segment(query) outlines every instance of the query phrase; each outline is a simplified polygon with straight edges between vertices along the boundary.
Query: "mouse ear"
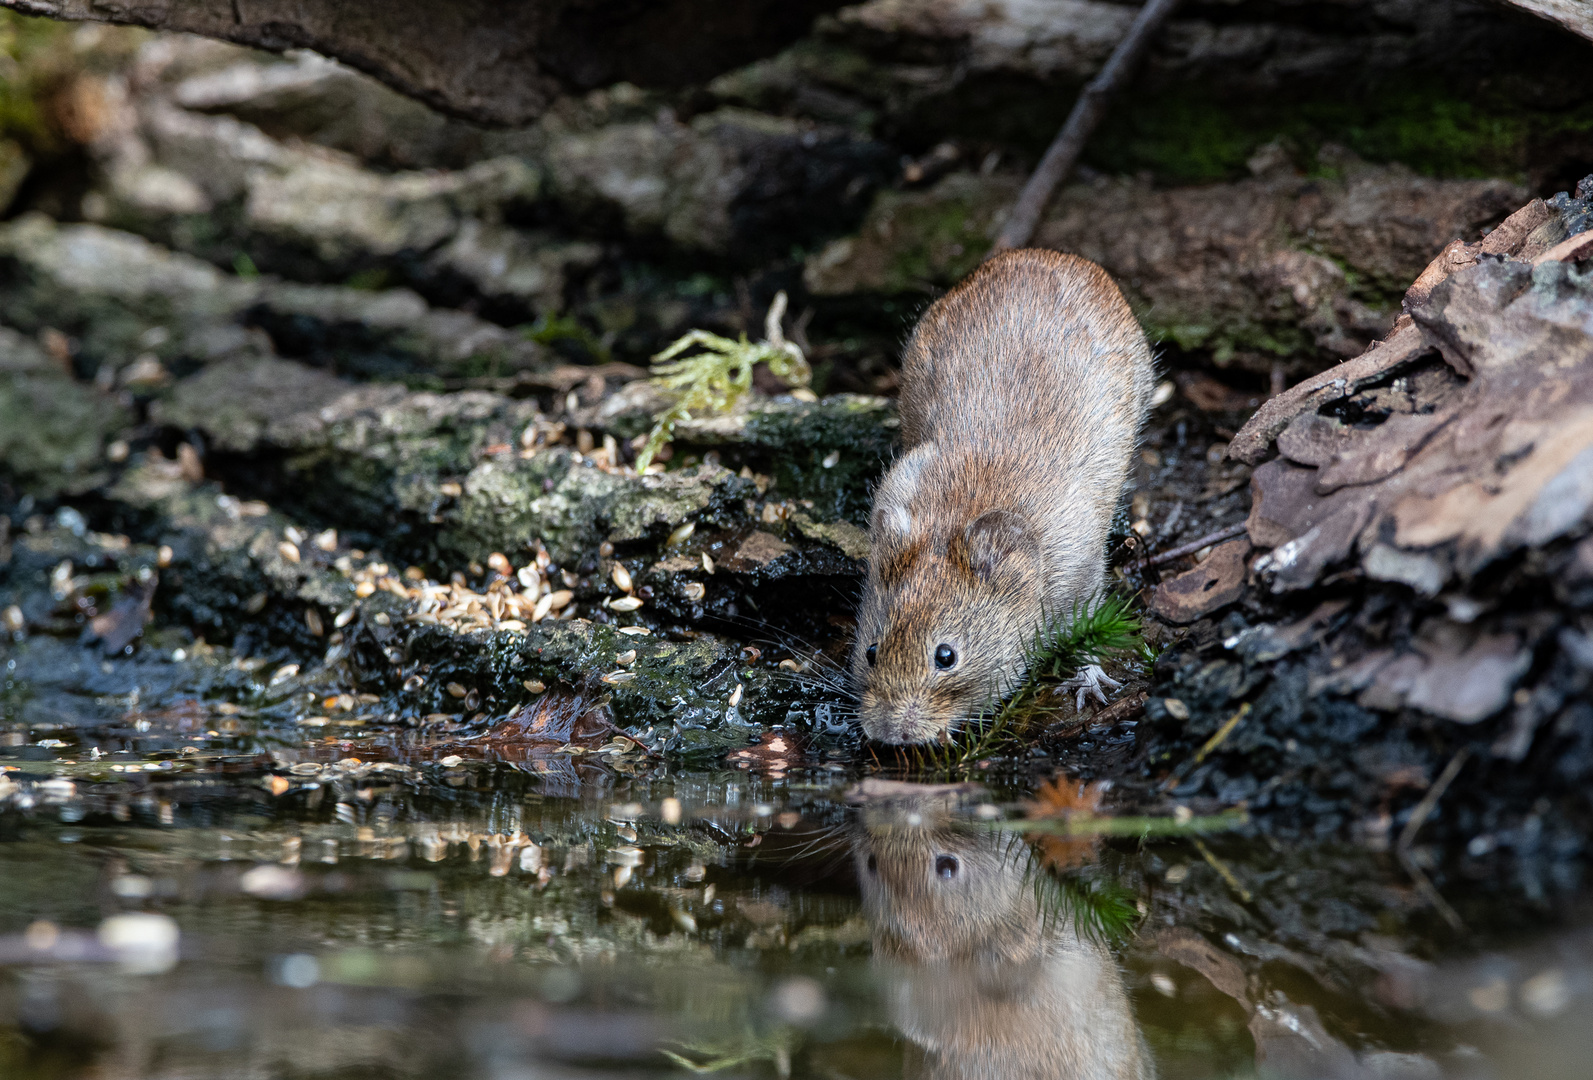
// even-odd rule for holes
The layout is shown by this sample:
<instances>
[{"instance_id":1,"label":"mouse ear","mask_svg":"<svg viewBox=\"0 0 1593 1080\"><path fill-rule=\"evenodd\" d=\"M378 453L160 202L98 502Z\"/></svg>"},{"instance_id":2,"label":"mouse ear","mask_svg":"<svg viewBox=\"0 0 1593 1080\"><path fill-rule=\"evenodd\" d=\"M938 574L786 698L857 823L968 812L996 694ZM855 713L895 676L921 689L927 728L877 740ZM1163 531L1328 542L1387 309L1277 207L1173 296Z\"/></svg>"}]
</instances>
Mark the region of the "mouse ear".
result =
<instances>
[{"instance_id":1,"label":"mouse ear","mask_svg":"<svg viewBox=\"0 0 1593 1080\"><path fill-rule=\"evenodd\" d=\"M1013 569L1013 563L1038 555L1038 541L1025 517L1009 511L988 511L969 524L962 535L953 542L952 557L976 576L986 581L1004 569Z\"/></svg>"}]
</instances>

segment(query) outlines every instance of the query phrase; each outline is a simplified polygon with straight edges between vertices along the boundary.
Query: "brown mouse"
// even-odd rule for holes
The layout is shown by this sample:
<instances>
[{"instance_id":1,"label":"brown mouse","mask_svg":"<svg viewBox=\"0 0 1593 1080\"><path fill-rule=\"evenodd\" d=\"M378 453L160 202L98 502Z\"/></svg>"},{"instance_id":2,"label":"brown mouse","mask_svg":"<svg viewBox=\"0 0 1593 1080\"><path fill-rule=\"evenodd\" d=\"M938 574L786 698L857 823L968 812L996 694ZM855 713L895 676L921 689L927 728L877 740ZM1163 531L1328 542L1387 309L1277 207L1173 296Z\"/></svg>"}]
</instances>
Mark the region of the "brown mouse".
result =
<instances>
[{"instance_id":1,"label":"brown mouse","mask_svg":"<svg viewBox=\"0 0 1593 1080\"><path fill-rule=\"evenodd\" d=\"M1116 960L1103 943L1078 934L1071 912L1041 904L1048 883L1032 865L1026 843L1014 834L976 825L957 815L956 797L941 789L899 785L886 799L871 799L862 807L852 846L877 968L893 1022L912 1045L905 1074L918 1080L1152 1080L1155 1062L1143 1040Z\"/></svg>"},{"instance_id":2,"label":"brown mouse","mask_svg":"<svg viewBox=\"0 0 1593 1080\"><path fill-rule=\"evenodd\" d=\"M881 742L917 743L936 739L1007 694L1023 676L1027 650L1041 627L1097 597L1105 583L1105 545L1155 380L1151 351L1121 292L1101 268L1081 257L1025 248L993 257L926 310L905 350L901 386L902 453L876 489L871 525L871 553L851 667L860 695L859 715L866 735ZM1074 682L1082 694L1115 684L1093 665Z\"/></svg>"}]
</instances>

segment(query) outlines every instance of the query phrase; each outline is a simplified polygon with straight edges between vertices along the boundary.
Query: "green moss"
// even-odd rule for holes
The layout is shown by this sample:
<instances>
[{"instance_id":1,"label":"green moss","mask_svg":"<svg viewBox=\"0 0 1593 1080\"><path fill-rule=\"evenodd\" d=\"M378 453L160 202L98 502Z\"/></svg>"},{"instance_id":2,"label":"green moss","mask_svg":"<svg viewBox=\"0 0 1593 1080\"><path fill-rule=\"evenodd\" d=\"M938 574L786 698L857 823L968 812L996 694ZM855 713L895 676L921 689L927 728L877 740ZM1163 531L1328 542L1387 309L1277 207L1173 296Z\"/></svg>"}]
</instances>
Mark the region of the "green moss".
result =
<instances>
[{"instance_id":1,"label":"green moss","mask_svg":"<svg viewBox=\"0 0 1593 1080\"><path fill-rule=\"evenodd\" d=\"M1165 315L1153 309L1139 308L1135 313L1152 343L1173 345L1183 351L1209 350L1218 366L1225 365L1239 352L1257 352L1285 358L1311 353L1315 347L1311 335L1297 324L1290 322L1264 323L1208 323L1180 321L1176 315Z\"/></svg>"},{"instance_id":2,"label":"green moss","mask_svg":"<svg viewBox=\"0 0 1593 1080\"><path fill-rule=\"evenodd\" d=\"M1530 106L1503 91L1448 89L1432 78L1389 82L1353 95L1323 93L1304 98L1279 96L1232 102L1178 88L1155 96L1134 95L1120 104L1092 139L1085 159L1094 167L1117 174L1147 170L1164 183L1201 183L1243 176L1247 159L1262 145L1280 139L1302 167L1319 175L1333 176L1334 168L1318 156L1322 146L1331 143L1344 146L1369 161L1401 163L1423 174L1440 177L1482 177L1517 174L1529 167L1534 148L1569 134L1593 132L1593 97L1557 111Z\"/></svg>"},{"instance_id":3,"label":"green moss","mask_svg":"<svg viewBox=\"0 0 1593 1080\"><path fill-rule=\"evenodd\" d=\"M420 705L447 712L459 708L441 689L450 681L481 688L486 699L502 705L525 699L524 680L596 686L608 700L618 723L633 730L647 725L676 724L693 732L686 749L722 754L728 746L746 744L749 727L727 700L738 683L744 686L743 700L749 702L769 696L774 689L769 673L736 665L734 646L708 638L680 643L657 638L621 636L615 627L577 620L566 623L537 624L524 633L460 635L439 626L418 626L405 650L411 659L433 665L428 685L433 699ZM596 679L617 669L613 657L628 650L637 653L627 682L597 685Z\"/></svg>"},{"instance_id":4,"label":"green moss","mask_svg":"<svg viewBox=\"0 0 1593 1080\"><path fill-rule=\"evenodd\" d=\"M870 488L893 456L897 427L893 408L875 399L839 395L816 404L780 411L766 410L753 413L746 426L745 439L749 446L768 451L767 465L781 497L811 500L816 513L825 520L846 519L862 525L867 522Z\"/></svg>"}]
</instances>

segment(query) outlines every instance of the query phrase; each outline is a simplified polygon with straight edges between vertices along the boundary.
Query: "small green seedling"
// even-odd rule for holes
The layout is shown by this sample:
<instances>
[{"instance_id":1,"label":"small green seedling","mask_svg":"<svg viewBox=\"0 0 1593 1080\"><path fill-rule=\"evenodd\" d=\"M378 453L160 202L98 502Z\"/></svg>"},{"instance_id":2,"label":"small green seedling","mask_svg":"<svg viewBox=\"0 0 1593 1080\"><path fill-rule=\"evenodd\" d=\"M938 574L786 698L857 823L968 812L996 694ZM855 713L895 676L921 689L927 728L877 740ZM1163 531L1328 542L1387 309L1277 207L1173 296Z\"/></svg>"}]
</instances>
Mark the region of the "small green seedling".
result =
<instances>
[{"instance_id":1,"label":"small green seedling","mask_svg":"<svg viewBox=\"0 0 1593 1080\"><path fill-rule=\"evenodd\" d=\"M1027 651L1026 673L1021 683L1001 702L993 702L980 720L969 722L961 739L931 750L928 763L947 769L959 768L985 757L1016 749L1032 720L1044 710L1043 694L1081 668L1111 656L1142 651L1141 623L1128 598L1108 593L1089 604L1079 604L1067 618L1054 621L1042 629Z\"/></svg>"},{"instance_id":2,"label":"small green seedling","mask_svg":"<svg viewBox=\"0 0 1593 1080\"><path fill-rule=\"evenodd\" d=\"M732 408L751 387L753 367L761 362L793 389L809 387L812 371L800 347L785 338L780 325L788 302L784 291L778 292L766 315L764 339L754 344L743 333L736 341L702 330L692 330L652 358L654 366L653 384L679 394L674 403L655 418L655 424L634 465L638 474L645 473L658 451L671 439L675 424L700 411L724 412ZM704 350L677 360L681 354L694 347Z\"/></svg>"}]
</instances>

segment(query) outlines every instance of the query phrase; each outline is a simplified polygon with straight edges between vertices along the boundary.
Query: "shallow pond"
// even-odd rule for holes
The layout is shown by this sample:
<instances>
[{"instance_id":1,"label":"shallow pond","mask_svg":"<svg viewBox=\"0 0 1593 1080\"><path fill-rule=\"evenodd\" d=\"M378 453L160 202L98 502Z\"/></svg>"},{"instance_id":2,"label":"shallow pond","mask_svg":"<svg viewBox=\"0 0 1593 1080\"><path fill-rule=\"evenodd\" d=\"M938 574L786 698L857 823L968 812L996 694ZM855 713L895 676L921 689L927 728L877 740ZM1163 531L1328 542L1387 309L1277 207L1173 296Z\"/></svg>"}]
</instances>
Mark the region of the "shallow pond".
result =
<instances>
[{"instance_id":1,"label":"shallow pond","mask_svg":"<svg viewBox=\"0 0 1593 1080\"><path fill-rule=\"evenodd\" d=\"M1593 938L1574 902L1532 902L1532 881L1451 883L1436 901L1420 859L1353 846L1284 845L1248 829L1152 837L1015 832L1034 793L1027 774L954 787L915 787L865 778L853 763L814 762L765 773L627 762L623 751L502 761L447 752L382 727L304 728L279 706L249 710L225 701L235 664L121 661L72 670L65 647L35 638L8 682L31 669L63 671L60 685L35 680L0 748L0 1077L147 1077L625 1077L718 1069L718 1075L824 1077L1223 1076L1550 1077L1583 1075L1593 1033ZM161 688L169 705L142 709L123 692L131 684Z\"/></svg>"}]
</instances>

